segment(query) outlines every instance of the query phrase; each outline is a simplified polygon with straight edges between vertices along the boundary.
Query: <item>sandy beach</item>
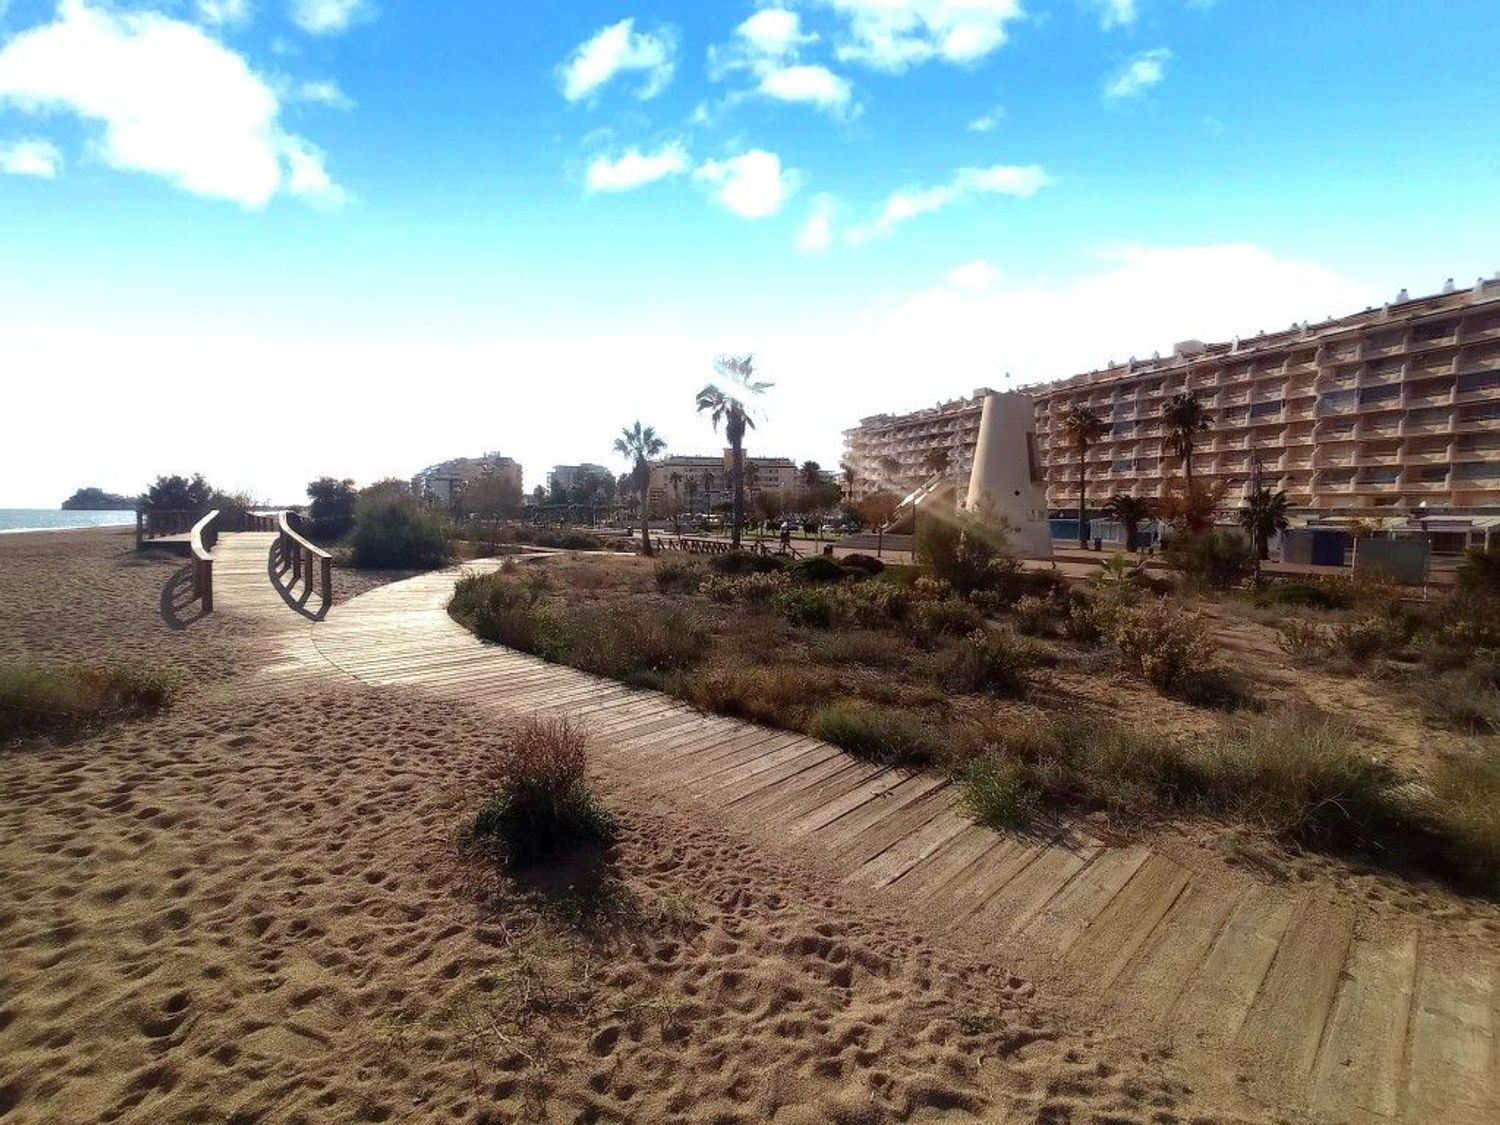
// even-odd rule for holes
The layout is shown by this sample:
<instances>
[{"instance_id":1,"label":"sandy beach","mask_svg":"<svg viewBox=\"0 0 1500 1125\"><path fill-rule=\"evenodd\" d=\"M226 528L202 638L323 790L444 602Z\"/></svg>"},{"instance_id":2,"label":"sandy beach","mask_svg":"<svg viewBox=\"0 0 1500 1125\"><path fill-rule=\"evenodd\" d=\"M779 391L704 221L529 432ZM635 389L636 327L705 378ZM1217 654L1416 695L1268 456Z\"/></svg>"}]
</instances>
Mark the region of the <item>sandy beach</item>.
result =
<instances>
[{"instance_id":1,"label":"sandy beach","mask_svg":"<svg viewBox=\"0 0 1500 1125\"><path fill-rule=\"evenodd\" d=\"M252 623L226 613L174 629L159 609L179 562L133 554L128 536L91 531L0 542L0 630L7 660L145 660L182 669L185 690L171 711L58 746L34 743L0 751L0 1120L13 1122L502 1121L865 1122L943 1120L1152 1123L1264 1120L1269 1108L1247 1101L1231 1073L1180 1073L1166 1043L1098 1025L1096 1013L990 957L935 936L924 919L829 879L812 860L732 830L671 793L603 772L597 784L623 826L619 846L596 865L567 864L520 883L461 852L460 832L487 791L497 733L493 715L402 689L325 685L238 697L236 686L262 658Z\"/></svg>"}]
</instances>

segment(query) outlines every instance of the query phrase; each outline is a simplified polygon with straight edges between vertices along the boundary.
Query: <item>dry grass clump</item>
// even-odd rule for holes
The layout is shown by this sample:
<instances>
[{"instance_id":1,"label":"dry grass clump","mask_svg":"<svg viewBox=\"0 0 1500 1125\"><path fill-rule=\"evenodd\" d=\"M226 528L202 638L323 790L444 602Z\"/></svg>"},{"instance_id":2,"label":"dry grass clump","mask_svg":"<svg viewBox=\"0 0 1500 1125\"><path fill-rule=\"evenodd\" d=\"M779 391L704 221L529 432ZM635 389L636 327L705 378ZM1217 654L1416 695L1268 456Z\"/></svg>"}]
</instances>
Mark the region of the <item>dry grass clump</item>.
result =
<instances>
[{"instance_id":1,"label":"dry grass clump","mask_svg":"<svg viewBox=\"0 0 1500 1125\"><path fill-rule=\"evenodd\" d=\"M45 668L22 665L0 665L0 740L39 734L70 734L107 722L150 714L169 705L176 687L168 675L158 670L128 667L81 667Z\"/></svg>"},{"instance_id":2,"label":"dry grass clump","mask_svg":"<svg viewBox=\"0 0 1500 1125\"><path fill-rule=\"evenodd\" d=\"M1500 894L1500 748L1491 743L1475 743L1467 753L1445 755L1437 763L1431 782L1432 798L1435 806L1443 811L1446 828L1448 861L1477 886L1491 894Z\"/></svg>"},{"instance_id":3,"label":"dry grass clump","mask_svg":"<svg viewBox=\"0 0 1500 1125\"><path fill-rule=\"evenodd\" d=\"M1021 696L1027 691L1031 670L1048 660L1046 651L1037 643L1018 636L1005 629L977 629L956 646L950 657L947 671L950 682L961 690L1007 696Z\"/></svg>"},{"instance_id":4,"label":"dry grass clump","mask_svg":"<svg viewBox=\"0 0 1500 1125\"><path fill-rule=\"evenodd\" d=\"M588 739L583 729L565 718L544 719L534 718L520 721L506 736L496 762L496 788L476 813L472 828L475 839L497 845L512 862L525 863L556 855L584 843L609 843L617 833L614 819L590 790L587 775Z\"/></svg>"},{"instance_id":5,"label":"dry grass clump","mask_svg":"<svg viewBox=\"0 0 1500 1125\"><path fill-rule=\"evenodd\" d=\"M883 764L918 766L934 763L943 755L944 746L930 725L907 710L848 700L840 700L818 711L808 723L807 734Z\"/></svg>"}]
</instances>

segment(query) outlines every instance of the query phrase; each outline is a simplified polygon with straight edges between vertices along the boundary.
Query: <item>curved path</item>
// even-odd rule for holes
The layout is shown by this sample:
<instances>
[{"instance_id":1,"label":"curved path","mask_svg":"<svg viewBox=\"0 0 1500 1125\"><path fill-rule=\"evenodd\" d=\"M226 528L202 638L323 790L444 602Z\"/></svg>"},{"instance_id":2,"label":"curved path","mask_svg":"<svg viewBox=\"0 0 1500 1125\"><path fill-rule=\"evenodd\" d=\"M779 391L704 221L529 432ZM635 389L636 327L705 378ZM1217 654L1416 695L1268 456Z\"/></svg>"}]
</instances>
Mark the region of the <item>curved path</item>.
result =
<instances>
[{"instance_id":1,"label":"curved path","mask_svg":"<svg viewBox=\"0 0 1500 1125\"><path fill-rule=\"evenodd\" d=\"M1411 913L1380 915L1327 893L1189 867L1145 846L1114 846L1067 825L1034 836L979 829L953 810L951 790L940 778L874 766L809 737L696 711L675 701L477 640L448 617L445 608L459 569L430 573L376 589L312 622L292 609L266 571L273 535L227 534L217 546L221 611L255 613L282 658L260 674L266 683L350 678L371 685L403 685L508 715L566 713L593 729L604 768L709 806L731 824L798 848L848 881L899 902L1052 987L1084 997L1101 1016L1165 1047L1183 1068L1228 1067L1269 1104L1297 1105L1331 1121L1477 1125L1500 1121L1500 951L1477 941L1461 945ZM468 572L494 569L494 560L469 565Z\"/></svg>"}]
</instances>

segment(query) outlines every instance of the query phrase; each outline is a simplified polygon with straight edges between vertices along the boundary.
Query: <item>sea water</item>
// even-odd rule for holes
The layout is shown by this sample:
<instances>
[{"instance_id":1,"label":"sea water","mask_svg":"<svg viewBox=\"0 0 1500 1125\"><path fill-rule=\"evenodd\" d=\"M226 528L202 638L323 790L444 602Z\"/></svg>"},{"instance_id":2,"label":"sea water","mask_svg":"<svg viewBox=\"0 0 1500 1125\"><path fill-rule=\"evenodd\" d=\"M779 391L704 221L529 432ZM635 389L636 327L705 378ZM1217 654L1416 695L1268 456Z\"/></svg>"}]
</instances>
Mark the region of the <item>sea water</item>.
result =
<instances>
[{"instance_id":1,"label":"sea water","mask_svg":"<svg viewBox=\"0 0 1500 1125\"><path fill-rule=\"evenodd\" d=\"M41 509L0 509L0 534L7 533L49 530L59 530L134 525L135 513L129 510L98 511Z\"/></svg>"}]
</instances>

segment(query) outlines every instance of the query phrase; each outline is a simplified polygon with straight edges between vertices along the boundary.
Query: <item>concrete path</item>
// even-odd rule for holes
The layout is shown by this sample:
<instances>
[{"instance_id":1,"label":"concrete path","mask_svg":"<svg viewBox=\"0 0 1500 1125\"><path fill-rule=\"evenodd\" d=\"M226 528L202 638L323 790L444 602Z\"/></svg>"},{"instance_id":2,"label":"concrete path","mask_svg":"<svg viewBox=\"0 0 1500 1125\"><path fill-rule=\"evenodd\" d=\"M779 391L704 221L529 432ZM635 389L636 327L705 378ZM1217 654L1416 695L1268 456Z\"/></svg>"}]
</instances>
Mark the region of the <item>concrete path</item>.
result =
<instances>
[{"instance_id":1,"label":"concrete path","mask_svg":"<svg viewBox=\"0 0 1500 1125\"><path fill-rule=\"evenodd\" d=\"M1144 846L1106 842L1066 825L1038 835L993 832L973 825L952 809L953 792L940 778L879 767L804 736L701 713L657 693L638 690L474 639L444 609L460 570L436 572L380 587L311 622L273 588L265 563L273 536L224 535L215 553L225 567L217 610L261 617L282 658L259 674L268 684L294 677L406 686L508 715L547 713L572 715L593 729L602 767L701 803L732 825L800 849L852 884L889 897L1048 987L1082 997L1111 1025L1131 1027L1187 1073L1200 1066L1232 1068L1250 1093L1337 1122L1487 1125L1500 1120L1500 951L1492 941L1459 942L1409 911L1372 912L1327 892L1184 865ZM490 571L497 559L464 568Z\"/></svg>"}]
</instances>

